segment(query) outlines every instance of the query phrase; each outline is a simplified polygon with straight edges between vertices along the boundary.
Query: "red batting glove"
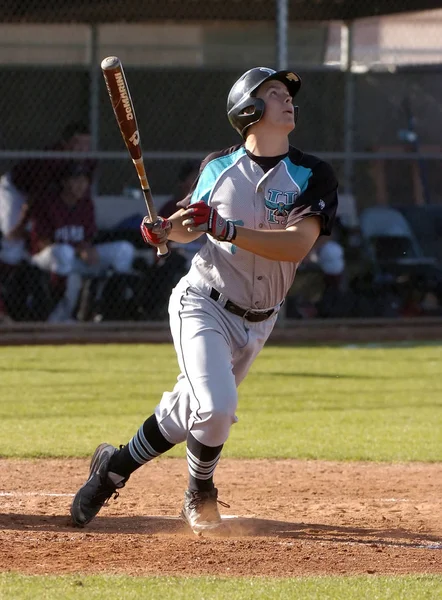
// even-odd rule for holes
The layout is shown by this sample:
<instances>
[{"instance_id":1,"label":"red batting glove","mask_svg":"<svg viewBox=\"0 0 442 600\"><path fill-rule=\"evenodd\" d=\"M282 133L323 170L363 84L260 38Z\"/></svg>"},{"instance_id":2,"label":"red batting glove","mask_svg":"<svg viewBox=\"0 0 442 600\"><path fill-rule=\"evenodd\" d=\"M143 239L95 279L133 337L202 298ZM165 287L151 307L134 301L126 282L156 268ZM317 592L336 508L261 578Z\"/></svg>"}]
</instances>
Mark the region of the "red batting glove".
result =
<instances>
[{"instance_id":1,"label":"red batting glove","mask_svg":"<svg viewBox=\"0 0 442 600\"><path fill-rule=\"evenodd\" d=\"M211 235L220 241L225 241L230 242L236 238L236 227L233 221L227 220L220 216L217 210L208 206L204 201L200 201L189 206L183 213L184 220L182 222L183 226L187 227L188 231L203 231Z\"/></svg>"},{"instance_id":2,"label":"red batting glove","mask_svg":"<svg viewBox=\"0 0 442 600\"><path fill-rule=\"evenodd\" d=\"M144 217L140 225L141 234L145 243L157 247L167 243L168 235L172 227L171 222L167 219L160 217L157 218L155 222L150 222L148 217Z\"/></svg>"}]
</instances>

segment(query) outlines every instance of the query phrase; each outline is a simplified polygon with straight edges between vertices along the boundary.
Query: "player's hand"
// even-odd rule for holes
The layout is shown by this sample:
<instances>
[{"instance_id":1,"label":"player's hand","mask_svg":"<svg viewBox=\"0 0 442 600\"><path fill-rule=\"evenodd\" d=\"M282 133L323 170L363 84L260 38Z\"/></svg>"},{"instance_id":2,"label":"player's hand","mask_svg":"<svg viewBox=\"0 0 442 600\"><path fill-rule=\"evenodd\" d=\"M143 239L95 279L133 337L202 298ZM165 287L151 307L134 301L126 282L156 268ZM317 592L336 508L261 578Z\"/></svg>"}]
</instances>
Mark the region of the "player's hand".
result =
<instances>
[{"instance_id":1,"label":"player's hand","mask_svg":"<svg viewBox=\"0 0 442 600\"><path fill-rule=\"evenodd\" d=\"M170 221L162 217L158 217L155 222L150 222L148 217L146 215L140 225L140 228L143 239L145 243L156 247L166 244L170 230L172 229L172 225Z\"/></svg>"},{"instance_id":2,"label":"player's hand","mask_svg":"<svg viewBox=\"0 0 442 600\"><path fill-rule=\"evenodd\" d=\"M236 227L233 221L227 220L220 216L216 209L209 207L204 201L200 201L189 206L182 214L183 220L182 225L187 228L189 232L200 231L208 233L218 240L230 242L236 238Z\"/></svg>"}]
</instances>

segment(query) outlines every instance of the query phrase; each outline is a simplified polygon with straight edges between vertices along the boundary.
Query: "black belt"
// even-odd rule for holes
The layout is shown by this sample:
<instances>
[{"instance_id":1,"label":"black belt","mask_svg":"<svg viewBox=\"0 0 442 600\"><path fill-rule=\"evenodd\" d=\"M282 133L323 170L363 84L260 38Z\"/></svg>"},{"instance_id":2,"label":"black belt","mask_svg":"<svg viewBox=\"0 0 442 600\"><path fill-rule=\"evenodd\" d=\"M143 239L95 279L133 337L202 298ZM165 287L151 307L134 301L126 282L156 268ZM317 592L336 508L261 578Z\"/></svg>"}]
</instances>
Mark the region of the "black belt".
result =
<instances>
[{"instance_id":1,"label":"black belt","mask_svg":"<svg viewBox=\"0 0 442 600\"><path fill-rule=\"evenodd\" d=\"M267 311L263 312L256 312L246 309L240 307L229 300L227 300L224 306L225 309L233 314L252 322L259 322L263 321L267 319L275 313L275 309L271 309ZM210 295L210 298L217 302L221 294L216 289L212 288Z\"/></svg>"}]
</instances>

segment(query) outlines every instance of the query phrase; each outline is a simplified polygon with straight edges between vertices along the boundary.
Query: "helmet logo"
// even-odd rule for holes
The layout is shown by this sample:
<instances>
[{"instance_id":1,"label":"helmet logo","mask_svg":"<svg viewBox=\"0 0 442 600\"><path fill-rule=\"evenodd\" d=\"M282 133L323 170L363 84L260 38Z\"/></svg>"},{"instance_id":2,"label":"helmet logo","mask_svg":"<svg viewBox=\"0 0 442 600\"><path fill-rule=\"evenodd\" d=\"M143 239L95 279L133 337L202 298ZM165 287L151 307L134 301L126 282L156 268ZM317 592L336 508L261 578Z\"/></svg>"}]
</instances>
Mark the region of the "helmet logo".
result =
<instances>
[{"instance_id":1,"label":"helmet logo","mask_svg":"<svg viewBox=\"0 0 442 600\"><path fill-rule=\"evenodd\" d=\"M286 78L290 81L295 81L295 82L299 81L299 77L294 73L290 72L291 73L287 73Z\"/></svg>"}]
</instances>

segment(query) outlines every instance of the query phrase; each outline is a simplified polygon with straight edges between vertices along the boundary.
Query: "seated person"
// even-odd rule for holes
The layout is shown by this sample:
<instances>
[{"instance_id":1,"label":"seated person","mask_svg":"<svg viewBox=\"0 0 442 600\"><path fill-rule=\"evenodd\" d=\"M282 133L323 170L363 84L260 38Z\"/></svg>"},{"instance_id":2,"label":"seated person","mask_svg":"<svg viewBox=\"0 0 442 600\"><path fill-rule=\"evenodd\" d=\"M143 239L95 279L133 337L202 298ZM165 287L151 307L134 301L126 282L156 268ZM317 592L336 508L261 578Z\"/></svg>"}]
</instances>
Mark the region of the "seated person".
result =
<instances>
[{"instance_id":1,"label":"seated person","mask_svg":"<svg viewBox=\"0 0 442 600\"><path fill-rule=\"evenodd\" d=\"M90 171L84 163L76 161L67 162L64 173L61 177L59 192L48 195L38 206L38 211L34 211L32 217L31 240L32 263L43 269L51 272L55 292L60 299L48 320L54 322L71 320L76 307L84 276L95 276L102 275L109 269L119 273L128 273L131 269L135 251L132 244L126 241L117 241L94 245L93 240L96 230L95 216L90 191Z\"/></svg>"},{"instance_id":2,"label":"seated person","mask_svg":"<svg viewBox=\"0 0 442 600\"><path fill-rule=\"evenodd\" d=\"M340 288L345 284L345 262L344 249L342 245L333 239L331 239L317 245L316 249L318 258L317 262L323 274L326 285L334 286Z\"/></svg>"},{"instance_id":3,"label":"seated person","mask_svg":"<svg viewBox=\"0 0 442 600\"><path fill-rule=\"evenodd\" d=\"M66 164L66 160L42 158L22 161L13 166L11 170L3 175L0 179L0 230L1 236L0 261L9 265L15 265L28 258L27 245L28 240L30 216L36 202L52 190L58 190L59 178L62 174ZM73 122L67 125L62 133L60 140L46 150L86 152L90 149L90 134L87 126L81 123ZM84 167L92 178L95 167L95 161L84 160Z\"/></svg>"},{"instance_id":4,"label":"seated person","mask_svg":"<svg viewBox=\"0 0 442 600\"><path fill-rule=\"evenodd\" d=\"M29 206L26 195L17 188L12 182L10 173L6 173L0 179L0 231L1 235L0 262L10 265L15 265L28 258L26 239L28 233L27 229L29 216Z\"/></svg>"},{"instance_id":5,"label":"seated person","mask_svg":"<svg viewBox=\"0 0 442 600\"><path fill-rule=\"evenodd\" d=\"M342 318L354 316L355 304L355 299L354 295L348 288L346 265L344 247L332 235L330 239L322 239L318 240L314 247L317 258L317 263L322 273L324 286L321 298L316 304L317 316L323 318Z\"/></svg>"},{"instance_id":6,"label":"seated person","mask_svg":"<svg viewBox=\"0 0 442 600\"><path fill-rule=\"evenodd\" d=\"M7 172L0 179L0 322L10 320L10 307L5 298L11 290L6 288L11 288L11 278L19 265L29 258L28 249L29 223L30 209L26 194L13 184L11 173ZM19 297L14 302L19 303Z\"/></svg>"}]
</instances>

